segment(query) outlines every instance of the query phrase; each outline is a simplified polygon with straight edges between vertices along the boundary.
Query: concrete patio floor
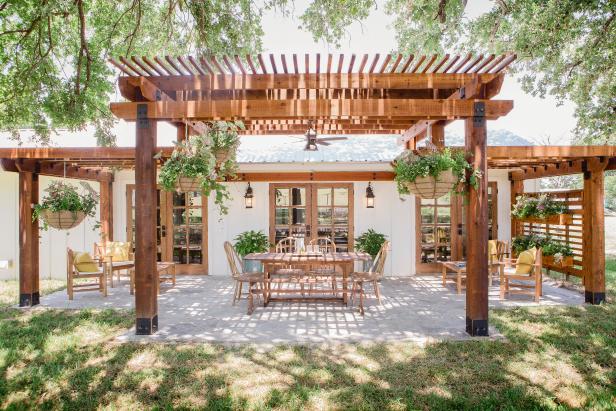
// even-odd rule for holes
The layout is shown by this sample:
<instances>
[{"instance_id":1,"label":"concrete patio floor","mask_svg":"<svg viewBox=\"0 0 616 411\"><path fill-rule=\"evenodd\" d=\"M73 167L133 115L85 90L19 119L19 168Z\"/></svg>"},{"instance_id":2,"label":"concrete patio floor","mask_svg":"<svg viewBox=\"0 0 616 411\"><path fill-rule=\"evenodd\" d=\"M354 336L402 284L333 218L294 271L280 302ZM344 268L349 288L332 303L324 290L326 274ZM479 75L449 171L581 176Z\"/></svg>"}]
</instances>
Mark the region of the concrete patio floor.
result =
<instances>
[{"instance_id":1,"label":"concrete patio floor","mask_svg":"<svg viewBox=\"0 0 616 411\"><path fill-rule=\"evenodd\" d=\"M119 341L202 341L228 343L331 343L377 341L412 341L420 343L448 339L464 339L471 338L464 332L465 316L465 294L456 294L453 282L443 287L438 277L426 276L417 277L387 278L382 281L383 302L379 307L373 298L368 299L365 316L361 316L354 307L347 307L337 303L272 303L267 307L258 307L252 315L246 315L247 303L244 299L235 306L231 304L233 288L230 278L215 276L180 276L174 289L163 285L159 299L159 330L154 336L136 336L133 329L119 337ZM97 292L77 293L73 301L69 301L64 290L41 298L41 306L49 308L73 309L92 308L133 308L134 300L125 281L120 285L110 289L107 299ZM583 297L580 293L545 283L543 300L537 305L528 296L515 296L504 301L498 300L498 284L490 288L490 306L499 308L543 305L583 305ZM498 331L492 328L491 335L498 338Z\"/></svg>"}]
</instances>

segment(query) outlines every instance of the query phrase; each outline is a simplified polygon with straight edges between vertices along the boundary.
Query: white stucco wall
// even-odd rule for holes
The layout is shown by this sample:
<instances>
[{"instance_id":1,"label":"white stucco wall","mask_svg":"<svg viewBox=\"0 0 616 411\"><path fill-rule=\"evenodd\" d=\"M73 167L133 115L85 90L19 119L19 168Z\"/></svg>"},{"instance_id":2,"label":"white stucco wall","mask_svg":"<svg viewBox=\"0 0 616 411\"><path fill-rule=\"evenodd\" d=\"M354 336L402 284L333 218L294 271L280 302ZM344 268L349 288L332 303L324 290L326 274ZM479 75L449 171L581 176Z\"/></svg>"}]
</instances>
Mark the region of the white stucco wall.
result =
<instances>
[{"instance_id":1,"label":"white stucco wall","mask_svg":"<svg viewBox=\"0 0 616 411\"><path fill-rule=\"evenodd\" d=\"M374 210L365 208L364 199L367 182L355 182L354 238L370 227L386 235L392 242L391 254L386 266L386 275L415 275L415 200L411 197L400 199L393 182L373 182L376 199ZM255 197L254 208L244 209L243 197L247 183L228 183L233 200L229 202L229 214L220 220L216 205L210 200L208 210L208 270L211 275L229 275L222 245L224 241L232 241L241 232L251 229L269 231L269 183L251 183ZM99 216L95 219L87 219L85 223L67 232L54 230L41 231L40 265L42 278L65 278L66 248L92 251L93 243L98 240L98 232L91 230ZM19 254L18 243L18 174L0 171L0 226L4 228L5 235L0 236L0 261L12 261L9 269L0 269L0 278L17 278ZM114 240L126 241L126 185L134 183L134 171L116 172L113 188ZM510 187L507 170L489 170L488 180L498 182L498 210L499 238L510 239ZM327 170L334 171L358 169L365 171L367 165L321 164L288 166L267 164L244 165L241 171L314 171ZM525 191L538 191L538 181L525 181ZM40 183L41 197L51 178L41 177ZM95 190L99 188L97 183L90 183Z\"/></svg>"},{"instance_id":2,"label":"white stucco wall","mask_svg":"<svg viewBox=\"0 0 616 411\"><path fill-rule=\"evenodd\" d=\"M55 278L62 279L66 278L66 250L68 246L75 250L93 252L93 243L99 240L99 231L93 229L99 219L99 211L97 206L96 218L88 218L80 225L70 230L61 231L51 228L47 231L40 230L39 266L40 270L40 278ZM0 261L10 261L9 269L0 269L0 279L17 279L19 270L19 235L18 218L19 214L18 207L18 173L0 171L0 220L0 226L3 230L3 234L0 238ZM44 190L55 178L41 176L39 180L39 198L44 197ZM100 184L93 182L89 182L92 188L98 192ZM79 180L69 180L72 184L79 185Z\"/></svg>"}]
</instances>

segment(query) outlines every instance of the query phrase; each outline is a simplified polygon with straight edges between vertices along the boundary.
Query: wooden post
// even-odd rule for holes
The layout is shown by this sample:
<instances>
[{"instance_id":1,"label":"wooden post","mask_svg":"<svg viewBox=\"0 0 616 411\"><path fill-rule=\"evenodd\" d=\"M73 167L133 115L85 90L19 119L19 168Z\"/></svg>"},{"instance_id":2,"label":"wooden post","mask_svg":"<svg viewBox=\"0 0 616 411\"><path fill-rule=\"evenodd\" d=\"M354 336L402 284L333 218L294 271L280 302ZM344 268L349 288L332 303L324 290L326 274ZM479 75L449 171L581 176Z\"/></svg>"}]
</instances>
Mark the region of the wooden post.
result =
<instances>
[{"instance_id":1,"label":"wooden post","mask_svg":"<svg viewBox=\"0 0 616 411\"><path fill-rule=\"evenodd\" d=\"M101 232L102 239L105 241L113 241L113 181L100 181L100 210Z\"/></svg>"},{"instance_id":2,"label":"wooden post","mask_svg":"<svg viewBox=\"0 0 616 411\"><path fill-rule=\"evenodd\" d=\"M136 124L136 130L135 181L136 185L135 200L135 291L136 335L147 335L155 333L158 328L157 303L157 284L156 263L157 247L156 224L157 185L156 178L156 163L155 159L157 139L157 121L148 118L147 104L138 104L138 118Z\"/></svg>"},{"instance_id":3,"label":"wooden post","mask_svg":"<svg viewBox=\"0 0 616 411\"><path fill-rule=\"evenodd\" d=\"M487 152L487 135L486 130L485 107L482 102L474 102L474 117L465 119L465 146L472 166L481 172L482 176L479 180L478 189L468 185L467 204L467 269L466 304L466 332L473 336L488 336L488 330L488 225L488 205Z\"/></svg>"},{"instance_id":4,"label":"wooden post","mask_svg":"<svg viewBox=\"0 0 616 411\"><path fill-rule=\"evenodd\" d=\"M184 123L179 123L181 124L177 124L176 129L177 133L176 136L176 141L179 142L186 140L187 127L189 127Z\"/></svg>"},{"instance_id":5,"label":"wooden post","mask_svg":"<svg viewBox=\"0 0 616 411\"><path fill-rule=\"evenodd\" d=\"M510 181L511 185L511 190L510 197L511 199L510 210L516 202L516 198L524 192L524 187L523 180L512 180ZM510 216L511 226L511 242L519 234L523 234L520 232L518 232L519 228L519 222L512 216Z\"/></svg>"},{"instance_id":6,"label":"wooden post","mask_svg":"<svg viewBox=\"0 0 616 411\"><path fill-rule=\"evenodd\" d=\"M38 203L39 185L38 176L35 172L25 171L19 171L19 244L20 248L19 263L19 307L27 307L39 304L39 225L38 221L32 222L33 205Z\"/></svg>"},{"instance_id":7,"label":"wooden post","mask_svg":"<svg viewBox=\"0 0 616 411\"><path fill-rule=\"evenodd\" d=\"M436 146L441 148L445 146L445 126L443 122L438 122L431 125L431 142Z\"/></svg>"},{"instance_id":8,"label":"wooden post","mask_svg":"<svg viewBox=\"0 0 616 411\"><path fill-rule=\"evenodd\" d=\"M592 304L599 304L605 300L605 254L604 189L604 170L608 161L599 162L593 160L588 162L587 171L584 172L583 211L583 260L585 295L585 302Z\"/></svg>"}]
</instances>

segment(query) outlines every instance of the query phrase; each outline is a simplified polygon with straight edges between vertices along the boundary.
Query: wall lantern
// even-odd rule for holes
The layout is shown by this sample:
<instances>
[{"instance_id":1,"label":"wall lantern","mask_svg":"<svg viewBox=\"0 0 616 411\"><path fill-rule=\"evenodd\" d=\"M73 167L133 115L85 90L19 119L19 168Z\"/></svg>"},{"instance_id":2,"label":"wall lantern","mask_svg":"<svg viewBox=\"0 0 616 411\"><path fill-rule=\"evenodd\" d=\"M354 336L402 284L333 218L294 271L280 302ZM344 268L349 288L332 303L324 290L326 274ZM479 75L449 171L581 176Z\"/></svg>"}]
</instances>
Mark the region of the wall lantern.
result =
<instances>
[{"instance_id":1,"label":"wall lantern","mask_svg":"<svg viewBox=\"0 0 616 411\"><path fill-rule=\"evenodd\" d=\"M245 208L253 208L253 200L254 196L252 186L251 188L250 183L248 183L248 187L247 188L244 196L245 202Z\"/></svg>"},{"instance_id":2,"label":"wall lantern","mask_svg":"<svg viewBox=\"0 0 616 411\"><path fill-rule=\"evenodd\" d=\"M366 208L374 208L375 201L375 197L370 181L366 189Z\"/></svg>"}]
</instances>

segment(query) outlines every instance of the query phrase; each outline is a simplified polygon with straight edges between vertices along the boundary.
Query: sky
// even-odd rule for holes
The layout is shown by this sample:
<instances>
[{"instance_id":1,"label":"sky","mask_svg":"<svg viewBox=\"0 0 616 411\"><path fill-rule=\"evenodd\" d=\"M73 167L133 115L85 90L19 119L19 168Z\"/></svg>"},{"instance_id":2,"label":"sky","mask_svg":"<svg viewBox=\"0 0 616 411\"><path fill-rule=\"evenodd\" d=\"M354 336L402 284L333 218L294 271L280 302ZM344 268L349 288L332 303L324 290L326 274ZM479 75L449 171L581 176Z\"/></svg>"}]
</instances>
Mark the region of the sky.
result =
<instances>
[{"instance_id":1,"label":"sky","mask_svg":"<svg viewBox=\"0 0 616 411\"><path fill-rule=\"evenodd\" d=\"M263 40L264 52L277 54L284 53L323 53L342 53L349 54L378 53L385 54L395 49L395 35L391 26L392 20L383 10L382 2L378 1L377 7L364 23L355 23L348 27L348 36L341 42L342 46L338 49L321 42L315 42L310 33L299 29L300 22L297 17L285 18L274 11L266 13L263 18L263 25L265 33ZM495 99L510 99L514 101L514 108L508 115L496 120L488 122L488 129L506 129L538 144L570 144L575 121L573 116L574 106L570 101L558 107L556 100L550 97L543 99L525 94L515 76L507 76L500 93ZM55 144L67 147L74 146L94 146L93 129L78 133L63 133L53 138ZM134 124L120 121L115 128L119 146L134 146ZM170 145L175 138L176 132L174 127L163 122L158 129L158 146ZM491 2L486 0L468 1L467 12L470 17L480 14L491 6ZM456 121L447 127L448 132L463 135L463 121ZM309 0L295 0L295 16L299 16ZM14 144L7 141L6 135L0 135L0 145L9 146ZM456 51L450 50L452 54Z\"/></svg>"}]
</instances>

